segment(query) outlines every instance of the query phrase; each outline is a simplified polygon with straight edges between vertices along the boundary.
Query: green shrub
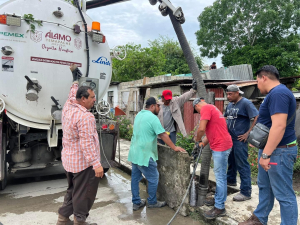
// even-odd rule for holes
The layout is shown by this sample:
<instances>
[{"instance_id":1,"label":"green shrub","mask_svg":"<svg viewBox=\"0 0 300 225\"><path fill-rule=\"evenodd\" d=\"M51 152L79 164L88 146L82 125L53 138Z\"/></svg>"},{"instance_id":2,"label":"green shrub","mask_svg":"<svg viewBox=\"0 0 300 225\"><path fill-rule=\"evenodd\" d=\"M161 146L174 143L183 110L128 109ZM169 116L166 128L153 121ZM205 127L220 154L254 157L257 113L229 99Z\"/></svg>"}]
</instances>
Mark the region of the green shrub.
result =
<instances>
[{"instance_id":1,"label":"green shrub","mask_svg":"<svg viewBox=\"0 0 300 225\"><path fill-rule=\"evenodd\" d=\"M258 149L249 146L248 149L248 161L250 165L251 171L251 177L257 177L258 173ZM293 171L296 172L300 172L300 149L298 146L298 154L296 162L295 162Z\"/></svg>"},{"instance_id":2,"label":"green shrub","mask_svg":"<svg viewBox=\"0 0 300 225\"><path fill-rule=\"evenodd\" d=\"M294 165L294 169L293 167L294 172L300 172L300 149L298 145L298 153L296 161Z\"/></svg>"},{"instance_id":3,"label":"green shrub","mask_svg":"<svg viewBox=\"0 0 300 225\"><path fill-rule=\"evenodd\" d=\"M250 165L251 172L251 176L252 178L257 177L258 173L258 150L257 148L251 147L249 145L248 150L248 161Z\"/></svg>"},{"instance_id":4,"label":"green shrub","mask_svg":"<svg viewBox=\"0 0 300 225\"><path fill-rule=\"evenodd\" d=\"M194 135L194 131L192 131L191 134L185 137L180 133L177 133L176 147L177 146L179 146L186 150L189 154L190 156L193 150L193 148L195 144L194 139L193 141Z\"/></svg>"},{"instance_id":5,"label":"green shrub","mask_svg":"<svg viewBox=\"0 0 300 225\"><path fill-rule=\"evenodd\" d=\"M132 125L130 120L126 119L126 117L124 116L118 116L117 118L116 116L116 121L119 123L120 137L128 140L131 140L133 133L133 125Z\"/></svg>"}]
</instances>

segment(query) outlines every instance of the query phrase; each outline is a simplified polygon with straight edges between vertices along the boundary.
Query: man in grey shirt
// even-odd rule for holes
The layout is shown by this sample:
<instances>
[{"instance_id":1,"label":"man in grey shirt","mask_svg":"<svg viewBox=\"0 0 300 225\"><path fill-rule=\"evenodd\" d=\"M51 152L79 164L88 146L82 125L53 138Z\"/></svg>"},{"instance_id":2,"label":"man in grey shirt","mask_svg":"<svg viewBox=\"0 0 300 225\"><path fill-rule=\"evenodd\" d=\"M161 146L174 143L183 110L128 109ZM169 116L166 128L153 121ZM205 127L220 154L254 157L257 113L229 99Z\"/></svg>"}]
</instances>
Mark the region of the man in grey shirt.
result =
<instances>
[{"instance_id":1,"label":"man in grey shirt","mask_svg":"<svg viewBox=\"0 0 300 225\"><path fill-rule=\"evenodd\" d=\"M170 90L164 90L162 93L162 102L160 103L162 106L160 111L159 112L158 116L161 123L166 131L170 133L170 135L169 133L170 138L175 145L176 141L176 132L180 132L185 138L187 135L182 117L181 108L183 107L184 103L188 101L196 92L197 86L196 81L193 80L192 86L191 90L178 97L172 97L172 91ZM162 144L165 144L162 140L158 138L158 142Z\"/></svg>"}]
</instances>

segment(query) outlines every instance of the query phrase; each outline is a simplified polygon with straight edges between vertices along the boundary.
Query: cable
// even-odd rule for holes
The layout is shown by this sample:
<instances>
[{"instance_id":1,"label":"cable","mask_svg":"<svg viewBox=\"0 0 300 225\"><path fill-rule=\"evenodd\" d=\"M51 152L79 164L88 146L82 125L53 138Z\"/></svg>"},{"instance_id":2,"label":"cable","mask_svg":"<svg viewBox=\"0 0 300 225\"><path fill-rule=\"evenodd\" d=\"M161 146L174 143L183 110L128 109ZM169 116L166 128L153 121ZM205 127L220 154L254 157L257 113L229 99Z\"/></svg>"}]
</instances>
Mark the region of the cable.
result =
<instances>
[{"instance_id":1,"label":"cable","mask_svg":"<svg viewBox=\"0 0 300 225\"><path fill-rule=\"evenodd\" d=\"M188 187L181 203L179 207L174 215L168 223L167 225L170 225L175 218L179 212L179 211L181 208L186 198L188 193L194 177L195 175L195 174L199 160L203 149L203 148L202 146L199 152L199 154L196 160L193 173L192 172L192 176Z\"/></svg>"}]
</instances>

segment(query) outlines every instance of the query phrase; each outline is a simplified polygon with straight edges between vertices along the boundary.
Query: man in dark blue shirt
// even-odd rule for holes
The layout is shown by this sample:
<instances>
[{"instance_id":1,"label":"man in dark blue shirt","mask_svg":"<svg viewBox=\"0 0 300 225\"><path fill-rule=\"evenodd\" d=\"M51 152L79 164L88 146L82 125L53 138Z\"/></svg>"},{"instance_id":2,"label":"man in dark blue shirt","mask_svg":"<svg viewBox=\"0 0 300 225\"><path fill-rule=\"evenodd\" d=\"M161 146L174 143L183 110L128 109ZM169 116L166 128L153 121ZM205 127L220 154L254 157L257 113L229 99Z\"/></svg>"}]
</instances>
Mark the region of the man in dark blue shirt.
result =
<instances>
[{"instance_id":1,"label":"man in dark blue shirt","mask_svg":"<svg viewBox=\"0 0 300 225\"><path fill-rule=\"evenodd\" d=\"M251 173L250 166L248 160L248 147L247 138L249 134L256 122L258 115L258 111L255 107L252 102L247 99L242 97L243 92L242 92L237 85L229 85L226 90L229 103L225 111L224 117L226 117L228 130L232 138L233 144L232 150L229 156L228 162L227 181L227 185L232 186L237 186L236 181L237 171L239 172L241 180L240 191L238 194L233 197L233 201L243 201L251 199ZM255 119L250 128L250 120L253 118Z\"/></svg>"},{"instance_id":2,"label":"man in dark blue shirt","mask_svg":"<svg viewBox=\"0 0 300 225\"><path fill-rule=\"evenodd\" d=\"M270 128L268 140L264 149L259 149L258 157L259 161L258 176L257 181L259 188L259 203L256 209L250 218L246 221L238 224L241 225L267 224L269 214L274 206L274 196L280 204L281 218L281 225L297 225L298 215L298 209L296 197L293 188L293 166L297 156L297 148L295 130L294 131L295 121L296 101L291 91L285 86L280 84L278 71L275 66L268 65L261 68L257 73L258 88L262 94L267 95L260 107L258 122L259 122ZM271 166L269 162L277 164Z\"/></svg>"}]
</instances>

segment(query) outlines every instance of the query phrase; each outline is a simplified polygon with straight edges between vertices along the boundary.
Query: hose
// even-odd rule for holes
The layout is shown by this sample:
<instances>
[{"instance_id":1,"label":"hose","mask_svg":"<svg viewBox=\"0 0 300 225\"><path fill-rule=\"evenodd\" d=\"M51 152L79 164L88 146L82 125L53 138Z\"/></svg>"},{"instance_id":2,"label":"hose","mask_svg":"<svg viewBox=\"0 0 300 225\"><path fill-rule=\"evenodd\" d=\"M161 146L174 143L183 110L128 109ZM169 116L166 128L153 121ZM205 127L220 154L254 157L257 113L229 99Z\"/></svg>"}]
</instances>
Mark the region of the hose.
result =
<instances>
[{"instance_id":1,"label":"hose","mask_svg":"<svg viewBox=\"0 0 300 225\"><path fill-rule=\"evenodd\" d=\"M194 165L194 169L192 174L191 179L189 183L188 187L185 194L179 207L174 215L168 223L167 225L171 224L172 222L175 218L179 212L186 198L191 186L192 182L194 178L195 174L198 164L203 148L204 147L201 147L199 152L198 156Z\"/></svg>"},{"instance_id":2,"label":"hose","mask_svg":"<svg viewBox=\"0 0 300 225\"><path fill-rule=\"evenodd\" d=\"M193 77L197 83L197 90L199 97L203 97L207 102L207 95L205 86L197 64L194 56L187 40L180 23L175 17L170 9L167 9L170 18L175 31L184 54L186 60Z\"/></svg>"},{"instance_id":3,"label":"hose","mask_svg":"<svg viewBox=\"0 0 300 225\"><path fill-rule=\"evenodd\" d=\"M203 154L201 164L200 177L199 182L198 195L197 206L201 206L204 205L205 198L208 191L208 186L209 182L208 182L210 167L212 153L208 144L203 150Z\"/></svg>"},{"instance_id":4,"label":"hose","mask_svg":"<svg viewBox=\"0 0 300 225\"><path fill-rule=\"evenodd\" d=\"M85 29L85 41L86 45L87 59L87 69L86 76L87 78L89 74L90 58L89 52L88 37L87 32L88 32L87 28L87 24L82 12L82 11L80 7L79 0L76 0L76 4L82 19Z\"/></svg>"},{"instance_id":5,"label":"hose","mask_svg":"<svg viewBox=\"0 0 300 225\"><path fill-rule=\"evenodd\" d=\"M167 9L169 16L182 49L188 65L193 77L193 78L197 83L197 89L198 97L202 97L204 98L207 103L208 101L208 96L206 92L205 84L204 83L197 64L195 59L188 42L181 26L180 21L177 20L173 14L170 9ZM210 162L209 164L208 163L206 164L201 166L202 179L204 180L204 184L208 184L208 174L210 166ZM197 206L200 200L201 202L203 198L203 197L207 192L207 188L202 188L199 193L200 193L202 197L198 199ZM211 159L211 154L204 154L202 160L209 162Z\"/></svg>"}]
</instances>

